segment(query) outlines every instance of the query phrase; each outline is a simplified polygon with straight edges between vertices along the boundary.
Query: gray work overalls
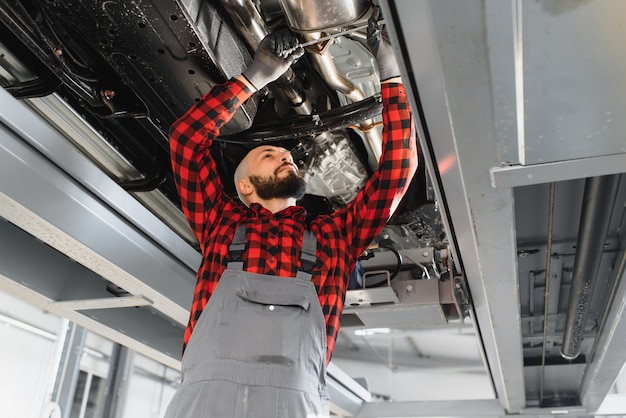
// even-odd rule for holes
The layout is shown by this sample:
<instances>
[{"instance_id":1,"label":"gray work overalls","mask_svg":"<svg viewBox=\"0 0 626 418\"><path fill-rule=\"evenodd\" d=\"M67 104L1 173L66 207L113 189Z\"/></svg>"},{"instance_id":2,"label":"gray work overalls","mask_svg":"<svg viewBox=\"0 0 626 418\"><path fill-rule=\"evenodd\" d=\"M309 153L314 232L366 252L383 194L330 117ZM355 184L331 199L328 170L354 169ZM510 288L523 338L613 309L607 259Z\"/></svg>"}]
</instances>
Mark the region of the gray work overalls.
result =
<instances>
[{"instance_id":1,"label":"gray work overalls","mask_svg":"<svg viewBox=\"0 0 626 418\"><path fill-rule=\"evenodd\" d=\"M245 272L239 258L245 247L245 227L240 226L230 247L231 258L238 262L230 262L196 324L182 360L182 382L165 414L165 418L246 418L250 417L271 418L300 418L329 417L329 402L326 385L326 331L322 312L310 273L299 271L296 279ZM316 239L310 231L305 232L301 259L304 271L311 268L315 260Z\"/></svg>"}]
</instances>

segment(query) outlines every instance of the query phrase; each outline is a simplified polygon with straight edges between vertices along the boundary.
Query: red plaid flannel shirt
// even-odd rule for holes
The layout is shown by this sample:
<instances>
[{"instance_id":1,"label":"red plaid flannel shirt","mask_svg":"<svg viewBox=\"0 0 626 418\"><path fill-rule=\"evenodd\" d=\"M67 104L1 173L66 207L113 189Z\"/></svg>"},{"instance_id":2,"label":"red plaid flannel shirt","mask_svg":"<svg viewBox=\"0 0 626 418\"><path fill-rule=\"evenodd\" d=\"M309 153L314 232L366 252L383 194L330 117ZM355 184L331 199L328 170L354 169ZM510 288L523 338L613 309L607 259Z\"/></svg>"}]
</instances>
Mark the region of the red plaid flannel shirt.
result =
<instances>
[{"instance_id":1,"label":"red plaid flannel shirt","mask_svg":"<svg viewBox=\"0 0 626 418\"><path fill-rule=\"evenodd\" d=\"M170 130L170 146L174 178L181 198L182 208L200 244L202 254L189 321L184 338L185 348L200 316L229 261L229 247L238 224L246 223L246 250L242 256L245 271L289 277L294 277L300 267L300 256L306 212L302 207L292 206L274 215L257 203L248 208L224 192L216 166L209 149L213 138L217 137L222 126L229 121L235 111L252 93L241 81L234 79L222 85L216 86L174 123ZM318 240L317 261L312 280L317 290L327 329L327 362L330 361L339 329L349 275L360 255L379 233L407 189L417 166L417 153L414 128L403 84L387 83L382 86L383 110L383 152L379 168L349 205L331 214L318 217L311 222L309 227Z\"/></svg>"}]
</instances>

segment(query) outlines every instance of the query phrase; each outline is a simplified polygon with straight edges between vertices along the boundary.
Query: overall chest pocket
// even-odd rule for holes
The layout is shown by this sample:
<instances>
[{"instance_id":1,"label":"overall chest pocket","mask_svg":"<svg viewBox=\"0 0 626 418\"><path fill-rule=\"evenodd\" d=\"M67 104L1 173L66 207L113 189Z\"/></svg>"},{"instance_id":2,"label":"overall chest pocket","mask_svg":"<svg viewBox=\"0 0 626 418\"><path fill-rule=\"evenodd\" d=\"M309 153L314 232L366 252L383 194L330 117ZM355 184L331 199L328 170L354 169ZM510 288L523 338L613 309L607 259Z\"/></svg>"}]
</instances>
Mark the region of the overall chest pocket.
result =
<instances>
[{"instance_id":1,"label":"overall chest pocket","mask_svg":"<svg viewBox=\"0 0 626 418\"><path fill-rule=\"evenodd\" d=\"M306 296L290 294L280 294L249 289L239 288L232 299L220 309L217 333L215 341L216 355L221 358L238 360L247 362L276 364L290 366L297 362L300 356L303 332L304 319L309 309L310 299Z\"/></svg>"}]
</instances>

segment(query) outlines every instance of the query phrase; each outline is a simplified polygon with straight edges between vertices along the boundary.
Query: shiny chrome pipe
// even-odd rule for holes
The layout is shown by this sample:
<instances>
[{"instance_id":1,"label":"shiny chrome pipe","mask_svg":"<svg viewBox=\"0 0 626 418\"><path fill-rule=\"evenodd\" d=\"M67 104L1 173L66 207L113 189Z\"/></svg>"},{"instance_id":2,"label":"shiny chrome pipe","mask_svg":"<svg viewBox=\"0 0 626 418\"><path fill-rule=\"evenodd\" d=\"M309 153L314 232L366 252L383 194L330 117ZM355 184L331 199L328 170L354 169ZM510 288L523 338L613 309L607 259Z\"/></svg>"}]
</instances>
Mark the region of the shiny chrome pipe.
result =
<instances>
[{"instance_id":1,"label":"shiny chrome pipe","mask_svg":"<svg viewBox=\"0 0 626 418\"><path fill-rule=\"evenodd\" d=\"M262 39L270 33L261 16L251 0L221 0L222 4L235 24L237 30L241 35L251 50L255 51ZM295 81L295 77L292 70L288 69L275 83L283 89L292 107L297 114L307 115L312 113L312 106Z\"/></svg>"},{"instance_id":2,"label":"shiny chrome pipe","mask_svg":"<svg viewBox=\"0 0 626 418\"><path fill-rule=\"evenodd\" d=\"M322 51L309 53L309 57L315 66L319 73L330 87L343 94L352 102L356 102L366 99L364 93L349 80L338 72L330 54L327 49ZM372 168L376 168L382 152L382 139L372 120L368 119L360 123L360 128L364 135L374 161ZM306 41L312 41L322 36L320 32L316 33L304 33L303 36Z\"/></svg>"},{"instance_id":3,"label":"shiny chrome pipe","mask_svg":"<svg viewBox=\"0 0 626 418\"><path fill-rule=\"evenodd\" d=\"M588 309L591 301L607 235L611 214L614 206L620 179L620 174L586 178L580 223L569 300L569 304L563 337L561 352L562 357L568 360L574 360L580 353L580 346L583 336Z\"/></svg>"}]
</instances>

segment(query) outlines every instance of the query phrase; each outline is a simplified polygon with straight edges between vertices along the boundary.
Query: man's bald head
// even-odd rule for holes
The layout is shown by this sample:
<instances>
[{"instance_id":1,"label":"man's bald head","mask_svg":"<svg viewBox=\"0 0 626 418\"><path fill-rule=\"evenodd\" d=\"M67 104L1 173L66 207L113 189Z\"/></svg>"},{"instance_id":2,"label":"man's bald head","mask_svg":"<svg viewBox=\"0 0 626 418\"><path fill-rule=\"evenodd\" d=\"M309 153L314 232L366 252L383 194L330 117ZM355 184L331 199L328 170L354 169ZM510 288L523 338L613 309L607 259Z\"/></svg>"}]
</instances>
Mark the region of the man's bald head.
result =
<instances>
[{"instance_id":1,"label":"man's bald head","mask_svg":"<svg viewBox=\"0 0 626 418\"><path fill-rule=\"evenodd\" d=\"M264 200L273 199L293 198L300 199L304 193L305 184L293 159L289 150L284 148L270 145L261 145L249 151L236 168L234 175L234 180L238 196L243 203L249 206L251 197L257 197Z\"/></svg>"}]
</instances>

